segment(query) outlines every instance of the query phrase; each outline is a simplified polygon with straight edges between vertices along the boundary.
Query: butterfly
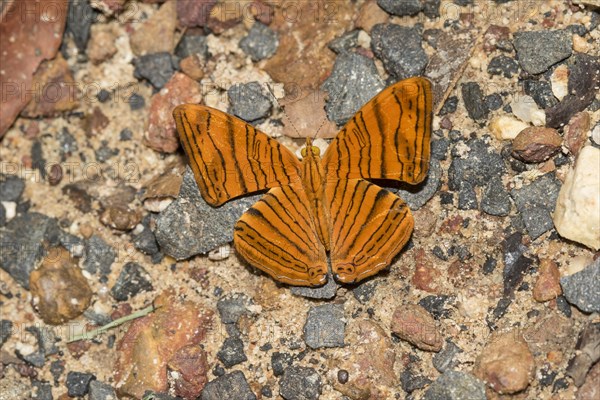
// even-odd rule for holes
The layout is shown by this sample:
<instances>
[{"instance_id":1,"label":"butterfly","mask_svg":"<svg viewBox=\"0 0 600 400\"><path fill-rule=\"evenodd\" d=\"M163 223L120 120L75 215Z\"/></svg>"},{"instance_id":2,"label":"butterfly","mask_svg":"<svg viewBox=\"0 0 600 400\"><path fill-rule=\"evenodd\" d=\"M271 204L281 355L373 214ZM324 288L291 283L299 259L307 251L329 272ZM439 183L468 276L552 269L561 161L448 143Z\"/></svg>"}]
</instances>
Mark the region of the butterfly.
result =
<instances>
[{"instance_id":1,"label":"butterfly","mask_svg":"<svg viewBox=\"0 0 600 400\"><path fill-rule=\"evenodd\" d=\"M322 157L319 150L308 137L300 160L280 143L238 118L207 106L188 104L177 106L173 113L180 139L202 196L209 205L219 206L233 198L268 189L267 193L240 217L234 228L234 247L246 261L283 283L299 286L319 286L326 283L330 265L333 278L340 283L355 283L375 274L390 264L392 259L404 246L412 233L414 221L407 204L395 194L374 184L368 180L388 179L417 184L424 180L429 168L432 113L431 83L426 79L416 76L391 85L367 102L345 125L329 145Z\"/></svg>"}]
</instances>

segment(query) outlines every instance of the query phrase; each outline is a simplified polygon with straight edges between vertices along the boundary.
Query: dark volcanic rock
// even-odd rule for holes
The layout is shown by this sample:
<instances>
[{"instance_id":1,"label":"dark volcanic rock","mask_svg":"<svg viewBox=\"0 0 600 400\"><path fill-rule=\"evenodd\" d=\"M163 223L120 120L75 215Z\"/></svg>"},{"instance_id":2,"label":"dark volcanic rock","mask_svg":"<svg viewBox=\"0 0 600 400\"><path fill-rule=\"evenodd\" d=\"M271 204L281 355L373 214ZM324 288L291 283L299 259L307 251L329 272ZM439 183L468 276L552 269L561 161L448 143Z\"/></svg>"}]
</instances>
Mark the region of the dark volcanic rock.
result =
<instances>
[{"instance_id":1,"label":"dark volcanic rock","mask_svg":"<svg viewBox=\"0 0 600 400\"><path fill-rule=\"evenodd\" d=\"M136 77L147 79L156 89L161 89L171 78L175 71L170 53L166 52L158 52L160 53L155 53L144 55L134 60L135 69L134 73Z\"/></svg>"},{"instance_id":2,"label":"dark volcanic rock","mask_svg":"<svg viewBox=\"0 0 600 400\"><path fill-rule=\"evenodd\" d=\"M285 371L280 381L280 395L287 400L317 400L321 393L321 378L315 369L307 367L293 366L289 366Z\"/></svg>"},{"instance_id":3,"label":"dark volcanic rock","mask_svg":"<svg viewBox=\"0 0 600 400\"><path fill-rule=\"evenodd\" d=\"M399 80L414 76L421 76L428 62L428 58L421 44L422 40L422 36L416 28L409 28L395 24L387 23L385 24L378 24L373 27L371 33L371 47L375 55L382 60L385 68L395 79Z\"/></svg>"},{"instance_id":4,"label":"dark volcanic rock","mask_svg":"<svg viewBox=\"0 0 600 400\"><path fill-rule=\"evenodd\" d=\"M227 368L231 368L231 367L241 363L247 361L247 358L244 352L244 347L243 342L240 338L234 337L228 337L224 342L221 348L217 353L217 357L223 364Z\"/></svg>"},{"instance_id":5,"label":"dark volcanic rock","mask_svg":"<svg viewBox=\"0 0 600 400\"><path fill-rule=\"evenodd\" d=\"M333 304L327 304L313 307L309 310L304 329L304 340L308 346L314 349L329 347L342 347L344 343L345 330L344 313L343 305Z\"/></svg>"},{"instance_id":6,"label":"dark volcanic rock","mask_svg":"<svg viewBox=\"0 0 600 400\"><path fill-rule=\"evenodd\" d=\"M276 32L275 32L267 26L257 21L253 25L248 34L248 35L241 39L238 46L248 55L250 56L253 61L259 61L270 57L276 52L279 42Z\"/></svg>"},{"instance_id":7,"label":"dark volcanic rock","mask_svg":"<svg viewBox=\"0 0 600 400\"><path fill-rule=\"evenodd\" d=\"M149 291L153 288L148 275L144 268L140 265L134 262L130 262L124 265L115 284L111 289L111 295L118 301L125 301L143 291Z\"/></svg>"},{"instance_id":8,"label":"dark volcanic rock","mask_svg":"<svg viewBox=\"0 0 600 400\"><path fill-rule=\"evenodd\" d=\"M470 118L476 121L486 120L488 116L489 112L485 101L485 97L481 88L477 82L468 82L461 85L461 91L464 104Z\"/></svg>"},{"instance_id":9,"label":"dark volcanic rock","mask_svg":"<svg viewBox=\"0 0 600 400\"><path fill-rule=\"evenodd\" d=\"M236 400L256 400L256 396L252 392L243 372L239 371L234 371L232 373L220 376L214 380L207 383L202 392L200 398L202 400L221 400L225 399Z\"/></svg>"},{"instance_id":10,"label":"dark volcanic rock","mask_svg":"<svg viewBox=\"0 0 600 400\"><path fill-rule=\"evenodd\" d=\"M486 400L485 384L473 376L465 372L453 371L447 371L433 382L426 391L423 397L424 400L460 400L464 399L475 400Z\"/></svg>"},{"instance_id":11,"label":"dark volcanic rock","mask_svg":"<svg viewBox=\"0 0 600 400\"><path fill-rule=\"evenodd\" d=\"M233 85L228 91L228 96L231 106L231 113L248 122L257 121L269 117L272 105L270 99L262 93L261 83L255 81L249 83Z\"/></svg>"},{"instance_id":12,"label":"dark volcanic rock","mask_svg":"<svg viewBox=\"0 0 600 400\"><path fill-rule=\"evenodd\" d=\"M577 273L563 277L560 280L564 295L568 302L574 305L582 311L587 313L600 312L600 258L593 263Z\"/></svg>"},{"instance_id":13,"label":"dark volcanic rock","mask_svg":"<svg viewBox=\"0 0 600 400\"><path fill-rule=\"evenodd\" d=\"M572 51L572 38L569 32L560 30L552 31L541 30L541 31L518 32L514 34L514 46L516 50L519 63L524 70L531 74L539 74L545 72L553 65L565 59L571 55Z\"/></svg>"}]
</instances>

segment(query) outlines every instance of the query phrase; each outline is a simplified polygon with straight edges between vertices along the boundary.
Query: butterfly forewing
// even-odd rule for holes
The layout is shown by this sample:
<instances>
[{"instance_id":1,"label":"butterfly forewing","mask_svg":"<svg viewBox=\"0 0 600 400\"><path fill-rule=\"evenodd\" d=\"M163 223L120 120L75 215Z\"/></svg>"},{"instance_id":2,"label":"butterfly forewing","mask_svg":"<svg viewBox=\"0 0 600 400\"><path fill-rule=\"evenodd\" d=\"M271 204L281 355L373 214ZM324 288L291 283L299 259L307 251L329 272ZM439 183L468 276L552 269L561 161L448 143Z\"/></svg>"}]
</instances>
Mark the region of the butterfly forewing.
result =
<instances>
[{"instance_id":1,"label":"butterfly forewing","mask_svg":"<svg viewBox=\"0 0 600 400\"><path fill-rule=\"evenodd\" d=\"M210 107L189 104L176 107L173 113L182 144L187 155L197 183L204 199L211 205L218 206L235 197L269 188L283 186L300 181L301 165L299 161L292 153L279 143L240 119Z\"/></svg>"},{"instance_id":2,"label":"butterfly forewing","mask_svg":"<svg viewBox=\"0 0 600 400\"><path fill-rule=\"evenodd\" d=\"M253 265L267 273L280 282L301 286L317 286L325 283L327 270L327 259L324 248L318 238L310 211L307 206L308 200L302 186L298 184L288 186L273 188L244 214L236 224L234 232L234 240L235 246L239 253Z\"/></svg>"},{"instance_id":3,"label":"butterfly forewing","mask_svg":"<svg viewBox=\"0 0 600 400\"><path fill-rule=\"evenodd\" d=\"M414 225L413 218L407 205L398 197L392 193L362 179L350 179L352 180L328 181L326 188L326 196L331 215L331 246L330 255L332 270L337 280L344 283L357 282L385 268L408 241Z\"/></svg>"},{"instance_id":4,"label":"butterfly forewing","mask_svg":"<svg viewBox=\"0 0 600 400\"><path fill-rule=\"evenodd\" d=\"M423 78L411 78L399 82L387 88L367 103L347 123L329 146L322 160L328 180L349 179L361 178L366 179L392 179L412 183L420 183L426 175L429 168L432 100L430 82Z\"/></svg>"}]
</instances>

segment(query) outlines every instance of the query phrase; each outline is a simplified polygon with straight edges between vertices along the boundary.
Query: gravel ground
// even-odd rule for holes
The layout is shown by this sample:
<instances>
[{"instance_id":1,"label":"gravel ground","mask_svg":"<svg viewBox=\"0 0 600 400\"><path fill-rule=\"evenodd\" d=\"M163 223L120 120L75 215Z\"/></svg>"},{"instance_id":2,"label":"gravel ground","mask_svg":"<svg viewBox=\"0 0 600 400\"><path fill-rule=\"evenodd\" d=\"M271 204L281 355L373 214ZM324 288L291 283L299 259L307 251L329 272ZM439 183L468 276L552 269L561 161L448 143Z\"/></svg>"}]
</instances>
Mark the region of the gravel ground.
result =
<instances>
[{"instance_id":1,"label":"gravel ground","mask_svg":"<svg viewBox=\"0 0 600 400\"><path fill-rule=\"evenodd\" d=\"M27 18L21 13L24 2L2 7L2 99L0 163L0 359L0 399L134 398L157 399L594 399L598 396L600 324L600 88L600 5L598 1L434 0L328 2L75 0L42 2ZM415 230L408 245L385 271L354 286L341 286L333 281L318 289L296 288L278 284L237 257L230 244L236 219L261 196L237 199L215 210L203 201L176 137L171 109L181 103L203 103L237 115L297 152L308 135L321 148L366 101L392 83L413 75L429 77L433 84L435 117L429 178L416 187L400 184L388 187L407 201L415 217ZM88 340L68 341L113 321L120 324Z\"/></svg>"}]
</instances>

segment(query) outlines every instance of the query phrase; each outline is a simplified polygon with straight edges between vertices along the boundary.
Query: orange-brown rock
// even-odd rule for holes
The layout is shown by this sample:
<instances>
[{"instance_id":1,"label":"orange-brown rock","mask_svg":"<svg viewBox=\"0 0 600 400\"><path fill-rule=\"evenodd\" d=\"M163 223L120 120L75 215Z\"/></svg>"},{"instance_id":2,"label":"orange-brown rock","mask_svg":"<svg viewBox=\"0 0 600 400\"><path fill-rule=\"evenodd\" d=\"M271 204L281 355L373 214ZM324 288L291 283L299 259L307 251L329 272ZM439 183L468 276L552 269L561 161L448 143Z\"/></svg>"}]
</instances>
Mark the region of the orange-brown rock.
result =
<instances>
[{"instance_id":1,"label":"orange-brown rock","mask_svg":"<svg viewBox=\"0 0 600 400\"><path fill-rule=\"evenodd\" d=\"M444 341L443 337L433 317L422 306L414 304L405 304L397 307L392 317L391 328L392 332L397 335L402 339L411 343L420 349L427 351L440 351L443 345Z\"/></svg>"},{"instance_id":2,"label":"orange-brown rock","mask_svg":"<svg viewBox=\"0 0 600 400\"><path fill-rule=\"evenodd\" d=\"M512 143L513 149L513 155L517 158L525 162L538 163L548 159L560 150L562 143L562 138L555 129L543 127L528 127L519 133Z\"/></svg>"},{"instance_id":3,"label":"orange-brown rock","mask_svg":"<svg viewBox=\"0 0 600 400\"><path fill-rule=\"evenodd\" d=\"M415 252L415 271L411 280L412 285L419 289L429 292L434 293L438 291L438 285L435 280L439 275L439 271L437 271L423 249L417 249Z\"/></svg>"},{"instance_id":4,"label":"orange-brown rock","mask_svg":"<svg viewBox=\"0 0 600 400\"><path fill-rule=\"evenodd\" d=\"M188 345L179 349L168 362L168 367L170 371L175 371L177 376L174 380L174 384L175 394L180 397L187 400L194 400L198 397L208 380L207 376L207 372L209 368L206 353L199 345Z\"/></svg>"},{"instance_id":5,"label":"orange-brown rock","mask_svg":"<svg viewBox=\"0 0 600 400\"><path fill-rule=\"evenodd\" d=\"M587 139L587 135L591 127L591 121L589 113L582 111L573 116L564 130L564 137L565 145L574 156L577 156Z\"/></svg>"},{"instance_id":6,"label":"orange-brown rock","mask_svg":"<svg viewBox=\"0 0 600 400\"><path fill-rule=\"evenodd\" d=\"M171 0L166 2L147 20L140 24L130 37L130 44L133 53L139 56L159 52L172 52L176 46L175 32L177 23L176 0Z\"/></svg>"},{"instance_id":7,"label":"orange-brown rock","mask_svg":"<svg viewBox=\"0 0 600 400\"><path fill-rule=\"evenodd\" d=\"M180 67L183 73L184 73L189 77L194 80L198 81L204 77L204 72L202 62L198 54L193 54L180 61Z\"/></svg>"},{"instance_id":8,"label":"orange-brown rock","mask_svg":"<svg viewBox=\"0 0 600 400\"><path fill-rule=\"evenodd\" d=\"M363 30L369 34L373 26L380 23L385 23L389 21L389 16L384 10L380 8L375 0L369 0L363 4L357 14L358 15L355 21L355 27L359 28Z\"/></svg>"},{"instance_id":9,"label":"orange-brown rock","mask_svg":"<svg viewBox=\"0 0 600 400\"><path fill-rule=\"evenodd\" d=\"M542 259L540 263L538 276L533 289L533 296L536 301L543 302L556 298L562 294L562 290L560 284L560 273L555 262L549 259Z\"/></svg>"},{"instance_id":10,"label":"orange-brown rock","mask_svg":"<svg viewBox=\"0 0 600 400\"><path fill-rule=\"evenodd\" d=\"M61 247L56 247L48 250L48 254L44 259L41 266L30 274L30 288L33 298L33 305L38 311L42 319L48 324L57 325L78 317L88 308L93 294L91 289L77 264L76 260L72 258L67 250Z\"/></svg>"}]
</instances>

